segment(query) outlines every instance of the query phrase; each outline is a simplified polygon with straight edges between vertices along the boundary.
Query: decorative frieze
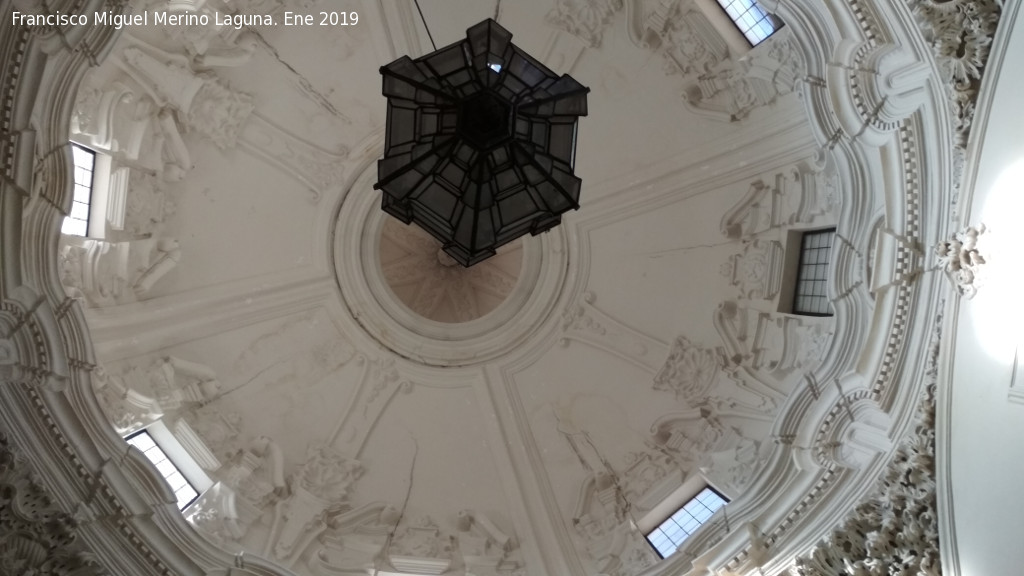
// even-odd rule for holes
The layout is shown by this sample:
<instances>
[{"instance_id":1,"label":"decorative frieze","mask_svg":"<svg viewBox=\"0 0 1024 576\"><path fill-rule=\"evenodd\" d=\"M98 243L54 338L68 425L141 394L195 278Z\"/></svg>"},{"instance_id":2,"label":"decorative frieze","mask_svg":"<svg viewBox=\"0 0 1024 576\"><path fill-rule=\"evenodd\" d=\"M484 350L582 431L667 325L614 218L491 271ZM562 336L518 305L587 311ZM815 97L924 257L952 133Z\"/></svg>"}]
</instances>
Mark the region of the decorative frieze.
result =
<instances>
[{"instance_id":1,"label":"decorative frieze","mask_svg":"<svg viewBox=\"0 0 1024 576\"><path fill-rule=\"evenodd\" d=\"M900 573L930 575L941 575L941 560L938 536L935 469L935 385L931 383L926 390L914 428L903 441L877 485L873 495L861 502L845 520L827 537L820 541L811 553L797 559L793 568L788 571L789 576L818 576L822 574L851 574Z\"/></svg>"},{"instance_id":2,"label":"decorative frieze","mask_svg":"<svg viewBox=\"0 0 1024 576\"><path fill-rule=\"evenodd\" d=\"M77 522L72 516L58 508L28 461L0 429L0 504L0 573L14 575L49 575L104 576L108 573L95 556L84 548L76 534Z\"/></svg>"},{"instance_id":3,"label":"decorative frieze","mask_svg":"<svg viewBox=\"0 0 1024 576\"><path fill-rule=\"evenodd\" d=\"M937 2L933 0L906 0L913 13L921 32L932 48L953 109L953 120L959 149L965 148L972 125L975 112L975 103L992 42L1002 10L1003 0L949 0L945 2Z\"/></svg>"}]
</instances>

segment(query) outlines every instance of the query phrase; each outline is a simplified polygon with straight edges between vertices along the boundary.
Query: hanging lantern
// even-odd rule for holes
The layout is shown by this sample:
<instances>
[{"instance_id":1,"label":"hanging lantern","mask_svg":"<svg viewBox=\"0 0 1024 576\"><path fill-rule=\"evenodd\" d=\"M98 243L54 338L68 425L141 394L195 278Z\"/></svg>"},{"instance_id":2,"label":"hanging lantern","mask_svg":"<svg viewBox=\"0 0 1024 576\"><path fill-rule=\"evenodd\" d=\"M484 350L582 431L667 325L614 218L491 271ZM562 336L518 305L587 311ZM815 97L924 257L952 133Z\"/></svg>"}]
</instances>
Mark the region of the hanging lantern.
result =
<instances>
[{"instance_id":1,"label":"hanging lantern","mask_svg":"<svg viewBox=\"0 0 1024 576\"><path fill-rule=\"evenodd\" d=\"M578 118L587 114L586 94L590 91L568 75L558 76L514 44L508 31L489 18L467 30L467 38L414 60L405 56L381 68L384 95L388 100L384 157L378 162L378 179L375 188L383 191L382 209L405 223L416 223L442 243L443 250L461 265L469 267L495 254L495 249L527 233L538 234L558 225L564 212L578 208L581 180L573 174Z\"/></svg>"}]
</instances>

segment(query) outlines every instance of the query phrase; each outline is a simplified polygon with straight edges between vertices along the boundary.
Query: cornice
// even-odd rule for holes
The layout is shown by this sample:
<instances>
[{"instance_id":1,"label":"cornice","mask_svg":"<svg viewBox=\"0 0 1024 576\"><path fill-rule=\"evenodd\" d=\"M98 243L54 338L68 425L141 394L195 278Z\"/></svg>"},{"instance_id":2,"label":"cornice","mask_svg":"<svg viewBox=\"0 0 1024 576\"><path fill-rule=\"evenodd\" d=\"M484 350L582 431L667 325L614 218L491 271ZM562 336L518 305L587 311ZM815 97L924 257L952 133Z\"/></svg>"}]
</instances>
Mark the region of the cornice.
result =
<instances>
[{"instance_id":1,"label":"cornice","mask_svg":"<svg viewBox=\"0 0 1024 576\"><path fill-rule=\"evenodd\" d=\"M13 136L0 143L5 177L2 181L3 236L0 299L17 311L7 337L18 339L19 358L2 364L4 378L0 419L18 449L34 458L29 464L44 481L63 515L80 514L82 539L93 548L100 562L129 574L288 574L285 570L248 555L233 557L200 540L188 527L149 467L143 465L137 452L125 449L113 432L96 425L102 421L88 382L95 362L79 305L67 299L56 280L56 228L68 204L69 168L65 142L72 95L84 69L109 49L113 37L107 29L93 39L62 33L15 29L7 19L0 23L2 60L15 63L0 75L5 131ZM806 538L828 531L891 461L896 469L905 464L901 451L883 455L858 473L820 465L786 447L777 451L770 469L798 479L757 492L774 495L779 501L757 518L751 516L767 536L763 542L733 533L703 556L703 565L732 570L749 565L750 549L763 543L778 559L768 572L783 570L796 549L807 548ZM895 344L900 354L891 361L903 370L880 375L870 390L893 415L892 436L901 438L909 423L922 381L908 377L927 361L926 339L939 298L934 282L917 281L894 307L907 315L908 329L889 338L917 340L917 347ZM943 104L927 104L879 143L900 150L903 175L927 162L928 177L937 188L932 205L918 198L916 212L907 219L908 228L925 215L943 215L942 201L949 199L951 163L941 157L942 147L916 159L905 147L945 132ZM519 489L539 494L525 520L541 536L554 536L569 557L555 560L547 547L540 547L550 570L578 575L584 574L571 539L559 518L551 489L528 473L540 467L536 446L527 442L511 455L508 466L517 470ZM833 105L853 105L853 96L831 99L811 97L813 129L820 147L855 165L867 162L873 141L854 141L838 129ZM811 9L809 1L780 5L808 28L821 27L820 33L803 39L818 63L832 55L825 8ZM499 417L518 421L500 430L527 430L525 414L512 389L510 365L503 372L487 372L488 393L510 409ZM851 2L849 11L836 3L833 11L873 42L883 40L881 17L861 2ZM839 406L843 396L836 393L823 402L805 390L792 404L817 411L800 432L810 437ZM843 226L856 231L854 245L863 247L871 228L867 210ZM916 209L903 203L906 189L894 190L891 211L902 218ZM44 96L38 134L28 123L37 92ZM513 364L521 365L557 336L549 333ZM669 573L685 567L675 560L659 565L651 574ZM30 170L39 166L51 179L34 183ZM36 184L38 195L23 213L22 202ZM918 240L936 236L937 230L917 228ZM607 214L622 207L609 204L598 211ZM647 198L646 210L664 200ZM819 89L808 80L805 96ZM8 14L10 2L2 2L0 13ZM28 161L41 149L38 166ZM826 507L820 503L827 495L835 498ZM38 74L33 77L19 77L21 70ZM921 429L927 442L927 416ZM579 281L574 288L581 294L585 286ZM583 272L569 280L586 279ZM827 75L811 70L821 80ZM908 443L920 442L917 434Z\"/></svg>"}]
</instances>

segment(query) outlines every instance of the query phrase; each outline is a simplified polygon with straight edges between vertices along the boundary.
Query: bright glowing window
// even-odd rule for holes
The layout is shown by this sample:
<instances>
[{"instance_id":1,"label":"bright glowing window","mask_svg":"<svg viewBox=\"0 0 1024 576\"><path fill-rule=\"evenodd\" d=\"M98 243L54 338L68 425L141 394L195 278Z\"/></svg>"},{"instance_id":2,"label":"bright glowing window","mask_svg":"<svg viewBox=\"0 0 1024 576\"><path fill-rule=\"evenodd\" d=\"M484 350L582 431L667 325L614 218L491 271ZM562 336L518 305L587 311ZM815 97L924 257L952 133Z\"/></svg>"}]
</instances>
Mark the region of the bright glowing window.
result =
<instances>
[{"instance_id":1,"label":"bright glowing window","mask_svg":"<svg viewBox=\"0 0 1024 576\"><path fill-rule=\"evenodd\" d=\"M124 438L129 444L139 449L154 465L169 485L176 496L179 509L183 510L189 506L199 495L195 488L188 482L174 463L168 458L166 454L156 443L144 428Z\"/></svg>"},{"instance_id":2,"label":"bright glowing window","mask_svg":"<svg viewBox=\"0 0 1024 576\"><path fill-rule=\"evenodd\" d=\"M673 554L686 539L694 533L720 509L728 502L724 496L710 487L705 487L701 492L687 502L677 511L645 536L662 558L666 558Z\"/></svg>"},{"instance_id":3,"label":"bright glowing window","mask_svg":"<svg viewBox=\"0 0 1024 576\"><path fill-rule=\"evenodd\" d=\"M781 21L773 15L766 12L757 4L756 0L717 0L719 4L743 34L753 47L766 39L783 25Z\"/></svg>"},{"instance_id":4,"label":"bright glowing window","mask_svg":"<svg viewBox=\"0 0 1024 576\"><path fill-rule=\"evenodd\" d=\"M72 144L72 150L74 166L74 188L73 201L70 214L63 221L61 232L68 235L87 236L94 180L95 158L95 153L76 144Z\"/></svg>"}]
</instances>

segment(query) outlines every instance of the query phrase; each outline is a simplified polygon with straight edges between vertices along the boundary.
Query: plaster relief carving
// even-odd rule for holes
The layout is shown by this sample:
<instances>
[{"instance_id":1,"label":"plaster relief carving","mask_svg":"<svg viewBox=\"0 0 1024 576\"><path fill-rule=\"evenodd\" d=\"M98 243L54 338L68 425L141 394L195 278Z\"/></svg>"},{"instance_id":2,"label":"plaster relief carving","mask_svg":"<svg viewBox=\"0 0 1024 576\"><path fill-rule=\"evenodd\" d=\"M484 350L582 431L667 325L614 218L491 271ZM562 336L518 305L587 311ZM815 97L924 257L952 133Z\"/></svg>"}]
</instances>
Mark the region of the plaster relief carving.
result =
<instances>
[{"instance_id":1,"label":"plaster relief carving","mask_svg":"<svg viewBox=\"0 0 1024 576\"><path fill-rule=\"evenodd\" d=\"M122 51L119 59L115 61L130 77L142 87L161 109L173 109L177 119L190 129L204 135L222 149L233 147L243 124L255 107L250 96L230 89L211 73L198 74L190 69L188 59L180 55L167 53L137 41Z\"/></svg>"},{"instance_id":2,"label":"plaster relief carving","mask_svg":"<svg viewBox=\"0 0 1024 576\"><path fill-rule=\"evenodd\" d=\"M574 512L572 521L576 532L582 540L584 549L593 562L597 573L612 576L632 576L658 561L653 550L633 524L628 514L629 504L623 497L623 487L613 471L601 470L592 475L584 482Z\"/></svg>"},{"instance_id":3,"label":"plaster relief carving","mask_svg":"<svg viewBox=\"0 0 1024 576\"><path fill-rule=\"evenodd\" d=\"M5 433L0 431L0 491L0 573L13 575L52 574L83 576L101 576L109 574L93 555L84 548L76 534L77 521L59 508L44 487L27 459L9 441Z\"/></svg>"},{"instance_id":4,"label":"plaster relief carving","mask_svg":"<svg viewBox=\"0 0 1024 576\"><path fill-rule=\"evenodd\" d=\"M774 300L781 289L784 260L784 252L780 241L755 240L744 243L742 252L729 257L721 272L728 278L731 285L739 290L740 297L746 299Z\"/></svg>"},{"instance_id":5,"label":"plaster relief carving","mask_svg":"<svg viewBox=\"0 0 1024 576\"><path fill-rule=\"evenodd\" d=\"M69 367L63 355L55 357L53 351L61 346L58 335L46 328L56 326L56 319L52 310L43 297L23 285L8 292L0 302L0 372L0 381L42 387L51 391L63 391L67 385ZM64 303L70 305L69 300Z\"/></svg>"},{"instance_id":6,"label":"plaster relief carving","mask_svg":"<svg viewBox=\"0 0 1024 576\"><path fill-rule=\"evenodd\" d=\"M937 263L946 274L959 294L969 299L975 296L979 287L984 284L984 266L989 255L985 247L984 241L987 230L983 223L976 227L969 226L951 235L949 239L938 243L934 248Z\"/></svg>"},{"instance_id":7,"label":"plaster relief carving","mask_svg":"<svg viewBox=\"0 0 1024 576\"><path fill-rule=\"evenodd\" d=\"M241 543L253 524L257 522L267 509L276 504L286 491L283 454L276 442L266 437L259 437L251 442L245 449L229 455L223 455L223 450L216 450L225 463L211 475L220 480L185 511L187 520L203 533L222 546L231 550L242 549ZM201 427L199 433L209 434L210 427Z\"/></svg>"},{"instance_id":8,"label":"plaster relief carving","mask_svg":"<svg viewBox=\"0 0 1024 576\"><path fill-rule=\"evenodd\" d=\"M96 398L101 408L108 420L119 435L124 436L147 425L162 416L161 408L155 400L142 394L126 385L123 376L108 373L101 365L93 371L91 380Z\"/></svg>"},{"instance_id":9,"label":"plaster relief carving","mask_svg":"<svg viewBox=\"0 0 1024 576\"><path fill-rule=\"evenodd\" d=\"M222 462L229 462L233 456L241 450L241 417L238 413L221 411L208 404L184 413L183 418L200 437L210 451Z\"/></svg>"},{"instance_id":10,"label":"plaster relief carving","mask_svg":"<svg viewBox=\"0 0 1024 576\"><path fill-rule=\"evenodd\" d=\"M388 558L392 566L398 571L429 575L437 575L446 571L452 564L452 540L442 533L436 523L428 515L417 518L395 533L388 551Z\"/></svg>"},{"instance_id":11,"label":"plaster relief carving","mask_svg":"<svg viewBox=\"0 0 1024 576\"><path fill-rule=\"evenodd\" d=\"M581 302L568 308L562 317L562 326L563 336L560 340L560 345L567 346L572 339L583 342L610 353L652 372L659 368L657 358L666 352L666 347L662 342L628 327L599 310L595 305L597 295L588 291L583 294Z\"/></svg>"},{"instance_id":12,"label":"plaster relief carving","mask_svg":"<svg viewBox=\"0 0 1024 576\"><path fill-rule=\"evenodd\" d=\"M615 14L623 8L623 0L555 0L555 7L547 14L546 19L549 23L578 37L584 41L592 48L600 47L603 35Z\"/></svg>"},{"instance_id":13,"label":"plaster relief carving","mask_svg":"<svg viewBox=\"0 0 1024 576\"><path fill-rule=\"evenodd\" d=\"M932 0L909 0L908 4L914 13L920 30L934 52L953 108L958 148L966 146L975 111L975 103L980 85L980 81L1002 9L1002 0L983 0L979 1L955 0L939 3Z\"/></svg>"},{"instance_id":14,"label":"plaster relief carving","mask_svg":"<svg viewBox=\"0 0 1024 576\"><path fill-rule=\"evenodd\" d=\"M219 395L221 386L213 370L203 365L173 357L165 356L150 366L148 375L150 389L163 410L168 411L195 407L209 402Z\"/></svg>"},{"instance_id":15,"label":"plaster relief carving","mask_svg":"<svg viewBox=\"0 0 1024 576\"><path fill-rule=\"evenodd\" d=\"M276 502L286 491L283 454L276 442L264 435L253 440L244 450L240 450L215 474L252 508L262 511L266 507Z\"/></svg>"},{"instance_id":16,"label":"plaster relief carving","mask_svg":"<svg viewBox=\"0 0 1024 576\"><path fill-rule=\"evenodd\" d=\"M458 544L458 550L466 567L467 572L477 576L497 576L506 575L522 566L518 553L518 545L513 537L505 533L483 513L463 509L457 516L455 539Z\"/></svg>"},{"instance_id":17,"label":"plaster relief carving","mask_svg":"<svg viewBox=\"0 0 1024 576\"><path fill-rule=\"evenodd\" d=\"M123 230L134 237L154 237L167 219L176 212L176 204L173 198L167 193L163 182L148 172L126 168L121 168L128 173L127 187L125 198Z\"/></svg>"},{"instance_id":18,"label":"plaster relief carving","mask_svg":"<svg viewBox=\"0 0 1024 576\"><path fill-rule=\"evenodd\" d=\"M693 413L665 416L652 424L653 442L671 455L680 468L690 473L699 471L735 494L742 494L766 462L771 447L756 439L765 436L755 432L764 432L769 423L751 421L742 416L723 414L714 409L705 408ZM748 432L744 427L757 431Z\"/></svg>"},{"instance_id":19,"label":"plaster relief carving","mask_svg":"<svg viewBox=\"0 0 1024 576\"><path fill-rule=\"evenodd\" d=\"M94 392L100 405L113 427L122 435L132 432L160 418L170 419L184 416L188 411L208 403L219 395L220 385L213 370L200 364L168 356L151 361L132 362L112 371L100 366L96 368L92 379ZM197 432L202 436L209 426L199 422Z\"/></svg>"},{"instance_id":20,"label":"plaster relief carving","mask_svg":"<svg viewBox=\"0 0 1024 576\"><path fill-rule=\"evenodd\" d=\"M684 336L680 336L674 341L668 357L663 366L654 379L654 389L674 392L679 399L690 404L698 403L709 394L726 360L722 349L706 349L695 345Z\"/></svg>"},{"instance_id":21,"label":"plaster relief carving","mask_svg":"<svg viewBox=\"0 0 1024 576\"><path fill-rule=\"evenodd\" d=\"M382 554L400 517L398 510L381 502L374 502L352 510L329 512L326 521L328 527L312 546L313 551L306 562L314 574L325 576L339 574L359 574L370 573L380 569Z\"/></svg>"},{"instance_id":22,"label":"plaster relief carving","mask_svg":"<svg viewBox=\"0 0 1024 576\"><path fill-rule=\"evenodd\" d=\"M931 384L927 388L919 410L917 424L903 441L870 496L857 505L843 521L807 555L796 559L795 567L788 571L789 576L815 576L844 569L853 574L891 573L940 574L941 570L935 472L935 385Z\"/></svg>"},{"instance_id":23,"label":"plaster relief carving","mask_svg":"<svg viewBox=\"0 0 1024 576\"><path fill-rule=\"evenodd\" d=\"M710 407L745 413L757 418L764 418L775 413L777 401L781 394L755 379L746 380L737 377L737 367L741 359L727 357L724 348L718 347L713 349L697 346L684 336L678 336L674 342L666 360L654 379L654 390L673 392L678 400L691 408Z\"/></svg>"},{"instance_id":24,"label":"plaster relief carving","mask_svg":"<svg viewBox=\"0 0 1024 576\"><path fill-rule=\"evenodd\" d=\"M113 153L118 153L131 158L138 158L143 135L147 127L146 123L150 107L124 83L114 82L102 88L92 85L92 77L87 76L80 89L72 112L71 127L72 133L83 138L95 148Z\"/></svg>"},{"instance_id":25,"label":"plaster relief carving","mask_svg":"<svg viewBox=\"0 0 1024 576\"><path fill-rule=\"evenodd\" d=\"M722 232L727 238L736 240L749 238L772 227L776 223L775 211L777 190L769 186L760 179L752 182L745 196L723 216L720 228Z\"/></svg>"},{"instance_id":26,"label":"plaster relief carving","mask_svg":"<svg viewBox=\"0 0 1024 576\"><path fill-rule=\"evenodd\" d=\"M181 257L181 251L176 240L171 238L154 238L121 242L86 239L82 240L61 236L66 245L61 246L59 260L60 277L68 296L83 299L91 307L110 306L144 299L155 284L176 267Z\"/></svg>"},{"instance_id":27,"label":"plaster relief carving","mask_svg":"<svg viewBox=\"0 0 1024 576\"><path fill-rule=\"evenodd\" d=\"M726 212L721 221L720 229L725 238L747 241L764 236L780 241L779 231L796 224L811 225L833 222L838 211L838 199L837 178L833 170L827 167L822 158L814 158L782 170L774 175L770 184L761 179L754 180L741 200Z\"/></svg>"},{"instance_id":28,"label":"plaster relief carving","mask_svg":"<svg viewBox=\"0 0 1024 576\"><path fill-rule=\"evenodd\" d=\"M197 500L184 511L185 519L198 531L217 545L230 551L236 551L242 548L237 544L246 534L248 527L245 522L240 522L234 501L235 495L222 483L217 483L202 494Z\"/></svg>"},{"instance_id":29,"label":"plaster relief carving","mask_svg":"<svg viewBox=\"0 0 1024 576\"><path fill-rule=\"evenodd\" d=\"M810 372L820 364L830 344L834 322L828 318L802 317L762 311L728 301L720 305L714 316L714 323L725 345L727 356L741 369L747 372L752 383L759 382L768 387L765 394L782 396L784 390L779 388L785 381L792 385L793 374Z\"/></svg>"},{"instance_id":30,"label":"plaster relief carving","mask_svg":"<svg viewBox=\"0 0 1024 576\"><path fill-rule=\"evenodd\" d=\"M683 93L684 100L692 111L710 118L728 121L739 121L748 116L754 109L772 104L782 96L791 93L795 89L797 80L804 75L805 67L801 53L793 38L784 31L780 31L753 49L741 60L730 59L721 63L710 73L689 77Z\"/></svg>"},{"instance_id":31,"label":"plaster relief carving","mask_svg":"<svg viewBox=\"0 0 1024 576\"><path fill-rule=\"evenodd\" d=\"M684 472L676 460L659 449L648 449L648 450L630 452L625 459L622 475L623 481L623 495L632 508L646 511L659 503L682 484Z\"/></svg>"},{"instance_id":32,"label":"plaster relief carving","mask_svg":"<svg viewBox=\"0 0 1024 576\"><path fill-rule=\"evenodd\" d=\"M660 0L648 3L653 5L646 15L643 34L647 48L656 48L665 60L664 66L666 73L679 74L685 77L700 77L711 73L722 62L730 57L729 49L725 41L704 14L698 9L691 6L685 10L680 2Z\"/></svg>"},{"instance_id":33,"label":"plaster relief carving","mask_svg":"<svg viewBox=\"0 0 1024 576\"><path fill-rule=\"evenodd\" d=\"M361 464L325 446L309 449L306 462L292 477L289 484L290 494L286 500L276 505L268 547L272 546L273 557L282 561L291 562L308 546L310 542L326 529L326 515L329 510L337 510L348 505L351 490L363 471Z\"/></svg>"}]
</instances>

